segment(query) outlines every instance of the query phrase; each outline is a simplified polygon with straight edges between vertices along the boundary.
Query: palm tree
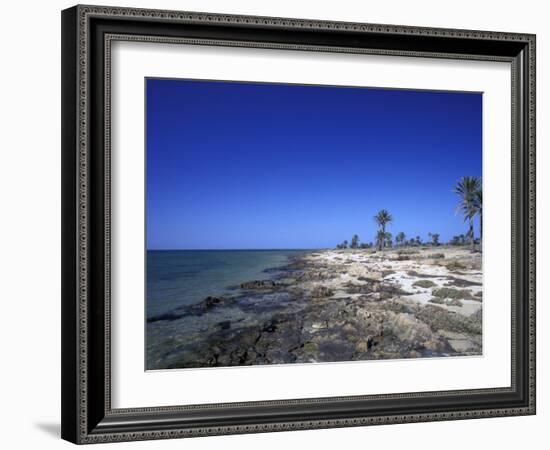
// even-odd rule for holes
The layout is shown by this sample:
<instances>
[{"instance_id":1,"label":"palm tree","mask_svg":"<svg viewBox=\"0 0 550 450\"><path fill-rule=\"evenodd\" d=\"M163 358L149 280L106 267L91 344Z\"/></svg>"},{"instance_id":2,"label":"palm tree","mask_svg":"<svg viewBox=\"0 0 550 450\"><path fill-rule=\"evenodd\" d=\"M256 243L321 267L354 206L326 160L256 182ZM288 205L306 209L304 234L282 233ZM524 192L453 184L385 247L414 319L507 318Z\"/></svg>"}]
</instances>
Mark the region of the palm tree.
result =
<instances>
[{"instance_id":1,"label":"palm tree","mask_svg":"<svg viewBox=\"0 0 550 450\"><path fill-rule=\"evenodd\" d=\"M354 249L359 247L359 236L356 234L354 234L351 241L350 248L352 248Z\"/></svg>"},{"instance_id":2,"label":"palm tree","mask_svg":"<svg viewBox=\"0 0 550 450\"><path fill-rule=\"evenodd\" d=\"M404 244L406 240L406 236L404 232L399 232L401 233L398 233L395 239L397 244L399 245L403 245Z\"/></svg>"},{"instance_id":3,"label":"palm tree","mask_svg":"<svg viewBox=\"0 0 550 450\"><path fill-rule=\"evenodd\" d=\"M460 179L455 188L454 191L460 198L460 202L457 208L457 212L461 211L464 216L464 222L468 221L469 225L468 233L467 235L470 241L471 249L473 251L475 250L474 245L474 233L473 224L474 218L477 212L476 207L476 192L480 191L481 184L479 178L475 177L465 176Z\"/></svg>"},{"instance_id":4,"label":"palm tree","mask_svg":"<svg viewBox=\"0 0 550 450\"><path fill-rule=\"evenodd\" d=\"M380 228L377 237L377 242L380 250L382 250L382 246L385 242L386 236L385 237L386 231L386 224L390 223L393 219L390 213L386 210L382 208L373 218ZM380 232L382 232L383 236L381 240L378 239Z\"/></svg>"},{"instance_id":5,"label":"palm tree","mask_svg":"<svg viewBox=\"0 0 550 450\"><path fill-rule=\"evenodd\" d=\"M439 239L440 235L437 233L433 233L429 232L428 235L428 237L430 237L432 245L437 246L439 245Z\"/></svg>"},{"instance_id":6,"label":"palm tree","mask_svg":"<svg viewBox=\"0 0 550 450\"><path fill-rule=\"evenodd\" d=\"M475 211L479 216L479 245L480 251L482 248L482 232L483 224L482 209L483 211L482 204L482 192L481 179L480 181L480 185L479 189L475 192L474 201L474 207Z\"/></svg>"},{"instance_id":7,"label":"palm tree","mask_svg":"<svg viewBox=\"0 0 550 450\"><path fill-rule=\"evenodd\" d=\"M385 232L381 229L377 231L376 238L376 244L378 248L378 250L382 250L382 248L385 244L386 236L386 232Z\"/></svg>"}]
</instances>

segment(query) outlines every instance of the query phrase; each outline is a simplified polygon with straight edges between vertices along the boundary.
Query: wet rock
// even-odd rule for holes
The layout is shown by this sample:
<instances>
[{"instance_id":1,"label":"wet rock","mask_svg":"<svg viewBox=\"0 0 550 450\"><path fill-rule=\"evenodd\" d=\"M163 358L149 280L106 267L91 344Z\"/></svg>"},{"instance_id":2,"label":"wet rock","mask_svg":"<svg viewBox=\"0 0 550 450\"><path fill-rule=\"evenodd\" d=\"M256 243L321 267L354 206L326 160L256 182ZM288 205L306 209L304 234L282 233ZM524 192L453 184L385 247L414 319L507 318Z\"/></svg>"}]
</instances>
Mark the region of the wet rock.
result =
<instances>
[{"instance_id":1,"label":"wet rock","mask_svg":"<svg viewBox=\"0 0 550 450\"><path fill-rule=\"evenodd\" d=\"M221 306L226 307L234 304L235 300L229 297L220 297L208 296L202 301L196 304L184 307L177 308L170 312L146 318L148 323L153 323L161 321L175 321L187 316L199 316L217 307Z\"/></svg>"},{"instance_id":2,"label":"wet rock","mask_svg":"<svg viewBox=\"0 0 550 450\"><path fill-rule=\"evenodd\" d=\"M218 323L218 326L223 330L231 328L231 321L223 321Z\"/></svg>"},{"instance_id":3,"label":"wet rock","mask_svg":"<svg viewBox=\"0 0 550 450\"><path fill-rule=\"evenodd\" d=\"M223 304L225 302L225 298L219 297L207 296L200 305L202 307L205 309L209 309L216 306Z\"/></svg>"},{"instance_id":4,"label":"wet rock","mask_svg":"<svg viewBox=\"0 0 550 450\"><path fill-rule=\"evenodd\" d=\"M250 290L259 290L272 289L278 286L279 284L272 280L253 280L255 281L250 281L242 283L241 283L240 287L241 289Z\"/></svg>"},{"instance_id":5,"label":"wet rock","mask_svg":"<svg viewBox=\"0 0 550 450\"><path fill-rule=\"evenodd\" d=\"M185 314L186 313L181 312L173 311L175 312L170 312L153 316L147 318L147 323L153 323L161 321L174 321L182 318Z\"/></svg>"}]
</instances>

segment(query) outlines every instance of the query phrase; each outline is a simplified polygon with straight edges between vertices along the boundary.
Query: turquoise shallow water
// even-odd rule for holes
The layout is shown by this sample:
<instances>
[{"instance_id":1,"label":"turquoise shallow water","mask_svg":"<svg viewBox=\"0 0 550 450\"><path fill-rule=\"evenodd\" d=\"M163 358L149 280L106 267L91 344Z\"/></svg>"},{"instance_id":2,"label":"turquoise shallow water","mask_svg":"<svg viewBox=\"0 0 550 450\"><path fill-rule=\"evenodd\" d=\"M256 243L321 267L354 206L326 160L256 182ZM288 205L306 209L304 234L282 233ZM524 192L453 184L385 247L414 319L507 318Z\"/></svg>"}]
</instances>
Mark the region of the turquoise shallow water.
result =
<instances>
[{"instance_id":1,"label":"turquoise shallow water","mask_svg":"<svg viewBox=\"0 0 550 450\"><path fill-rule=\"evenodd\" d=\"M222 295L236 292L234 287L245 281L267 279L272 275L264 270L283 266L287 263L290 256L302 253L307 250L148 250L147 255L147 316L149 317L171 311L178 307L197 303L209 296Z\"/></svg>"}]
</instances>

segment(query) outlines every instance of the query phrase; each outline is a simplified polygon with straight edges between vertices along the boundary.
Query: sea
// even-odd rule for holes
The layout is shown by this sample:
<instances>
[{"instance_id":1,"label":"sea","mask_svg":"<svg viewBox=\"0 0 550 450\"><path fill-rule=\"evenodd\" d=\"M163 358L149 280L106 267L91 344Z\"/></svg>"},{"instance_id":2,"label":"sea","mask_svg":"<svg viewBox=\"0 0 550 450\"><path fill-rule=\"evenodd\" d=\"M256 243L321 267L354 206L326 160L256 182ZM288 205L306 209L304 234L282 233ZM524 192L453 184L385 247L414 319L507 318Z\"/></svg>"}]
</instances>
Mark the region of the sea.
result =
<instances>
[{"instance_id":1,"label":"sea","mask_svg":"<svg viewBox=\"0 0 550 450\"><path fill-rule=\"evenodd\" d=\"M208 296L217 296L236 293L240 284L246 281L269 279L280 268L286 265L291 257L309 250L147 250L147 317L151 317L171 311L179 307L198 303Z\"/></svg>"}]
</instances>

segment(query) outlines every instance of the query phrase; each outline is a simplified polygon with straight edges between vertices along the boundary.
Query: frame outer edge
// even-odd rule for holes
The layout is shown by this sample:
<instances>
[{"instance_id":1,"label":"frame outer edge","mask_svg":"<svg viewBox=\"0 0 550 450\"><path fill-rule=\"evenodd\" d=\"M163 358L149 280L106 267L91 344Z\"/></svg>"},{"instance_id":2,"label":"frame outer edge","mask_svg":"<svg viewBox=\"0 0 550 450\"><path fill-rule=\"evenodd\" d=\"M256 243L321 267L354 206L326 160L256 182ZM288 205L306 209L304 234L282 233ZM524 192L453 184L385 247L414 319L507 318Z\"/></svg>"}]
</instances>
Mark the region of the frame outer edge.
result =
<instances>
[{"instance_id":1,"label":"frame outer edge","mask_svg":"<svg viewBox=\"0 0 550 450\"><path fill-rule=\"evenodd\" d=\"M61 85L62 99L61 124L62 208L62 219L61 240L62 244L61 289L62 312L61 325L62 356L61 361L61 437L75 443L79 442L78 429L78 349L77 334L78 330L77 291L77 271L76 250L78 235L76 219L77 215L77 113L78 109L77 102L77 36L78 7L74 7L61 12L62 31Z\"/></svg>"},{"instance_id":2,"label":"frame outer edge","mask_svg":"<svg viewBox=\"0 0 550 450\"><path fill-rule=\"evenodd\" d=\"M164 21L212 24L223 24L244 25L250 27L272 27L292 29L322 30L342 31L375 32L386 34L419 35L474 39L500 40L522 42L530 42L535 35L528 33L522 33L461 29L434 27L355 22L270 16L260 16L218 13L209 13L194 11L179 11L162 9L136 8L81 4L76 5L83 14L135 18L143 20L148 19L159 19Z\"/></svg>"},{"instance_id":3,"label":"frame outer edge","mask_svg":"<svg viewBox=\"0 0 550 450\"><path fill-rule=\"evenodd\" d=\"M62 378L62 437L75 443L90 443L262 432L430 421L535 414L535 188L535 35L523 34L386 25L348 23L316 20L229 15L80 5L62 12L63 39L62 46L62 164L63 168L62 219L63 228L62 297ZM529 365L528 397L527 406L437 413L420 413L408 415L380 416L359 418L287 422L241 426L205 427L159 431L143 431L102 434L88 429L87 368L89 342L87 338L88 290L88 192L89 184L88 149L89 107L88 102L89 20L91 16L124 17L146 20L160 20L166 22L217 24L238 24L253 27L273 27L281 29L297 29L301 28L338 31L378 32L384 34L420 35L451 38L455 37L525 43L528 51L528 107L525 111L524 123L528 123L527 155L528 159L528 238L529 242L528 269L528 323L529 327L528 352L525 363Z\"/></svg>"},{"instance_id":4,"label":"frame outer edge","mask_svg":"<svg viewBox=\"0 0 550 450\"><path fill-rule=\"evenodd\" d=\"M529 414L536 414L536 35L530 35L528 47L529 57L529 77L528 84L529 88L528 105L528 153L529 175L528 185L529 207L529 278L528 282L529 294L528 302L529 304L529 313L528 317L529 325L529 407Z\"/></svg>"}]
</instances>

